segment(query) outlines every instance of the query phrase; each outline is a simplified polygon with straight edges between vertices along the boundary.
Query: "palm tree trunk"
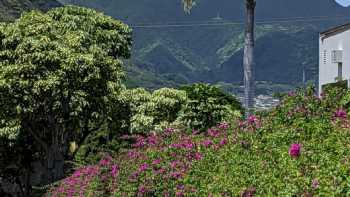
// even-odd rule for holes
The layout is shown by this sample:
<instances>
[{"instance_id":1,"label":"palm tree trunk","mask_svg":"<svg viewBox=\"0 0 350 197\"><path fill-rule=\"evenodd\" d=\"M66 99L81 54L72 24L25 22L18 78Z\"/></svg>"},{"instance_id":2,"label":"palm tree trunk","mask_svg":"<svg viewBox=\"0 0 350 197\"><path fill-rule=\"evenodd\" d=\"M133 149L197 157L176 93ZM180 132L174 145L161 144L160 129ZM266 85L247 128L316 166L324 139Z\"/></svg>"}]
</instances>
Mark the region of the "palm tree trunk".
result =
<instances>
[{"instance_id":1,"label":"palm tree trunk","mask_svg":"<svg viewBox=\"0 0 350 197\"><path fill-rule=\"evenodd\" d=\"M244 105L246 108L246 117L248 117L251 113L252 108L253 110L254 104L255 91L254 66L254 27L255 11L256 1L254 0L246 0L246 18L245 37L245 41L243 61L244 75Z\"/></svg>"}]
</instances>

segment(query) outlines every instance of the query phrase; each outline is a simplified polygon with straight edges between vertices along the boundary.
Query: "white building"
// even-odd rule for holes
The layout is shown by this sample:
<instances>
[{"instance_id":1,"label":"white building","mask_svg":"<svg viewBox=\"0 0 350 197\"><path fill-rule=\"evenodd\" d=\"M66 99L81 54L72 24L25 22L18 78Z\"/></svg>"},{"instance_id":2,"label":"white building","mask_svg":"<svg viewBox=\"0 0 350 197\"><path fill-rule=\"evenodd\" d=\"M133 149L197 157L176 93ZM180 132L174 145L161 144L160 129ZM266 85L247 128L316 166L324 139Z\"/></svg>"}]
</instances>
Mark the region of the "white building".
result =
<instances>
[{"instance_id":1,"label":"white building","mask_svg":"<svg viewBox=\"0 0 350 197\"><path fill-rule=\"evenodd\" d=\"M344 25L332 28L324 32L320 33L319 44L319 93L323 92L322 91L322 86L330 83L334 83L340 80L348 80L348 86L349 88L350 72L350 23Z\"/></svg>"}]
</instances>

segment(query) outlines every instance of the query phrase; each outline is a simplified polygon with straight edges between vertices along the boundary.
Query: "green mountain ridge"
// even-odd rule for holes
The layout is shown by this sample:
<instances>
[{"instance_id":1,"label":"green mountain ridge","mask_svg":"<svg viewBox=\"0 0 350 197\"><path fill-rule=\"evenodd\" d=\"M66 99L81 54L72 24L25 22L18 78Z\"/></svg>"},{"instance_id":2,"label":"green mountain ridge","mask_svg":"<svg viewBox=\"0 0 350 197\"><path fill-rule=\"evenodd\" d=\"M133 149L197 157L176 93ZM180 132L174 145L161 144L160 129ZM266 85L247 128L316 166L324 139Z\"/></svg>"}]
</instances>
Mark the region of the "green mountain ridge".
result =
<instances>
[{"instance_id":1,"label":"green mountain ridge","mask_svg":"<svg viewBox=\"0 0 350 197\"><path fill-rule=\"evenodd\" d=\"M72 3L82 6L92 7L129 24L134 30L133 41L133 51L130 66L126 67L128 71L127 80L129 86L143 86L151 89L164 86L175 86L188 83L200 82L234 84L240 87L243 78L242 59L244 24L237 24L206 26L196 26L196 24L207 23L229 23L233 21L242 21L244 14L244 6L242 1L222 0L219 4L209 0L202 0L192 11L190 16L183 12L180 1L168 0L58 0L62 3L68 4ZM264 3L257 2L257 21L266 20L265 24L257 24L256 31L256 80L274 84L286 84L292 86L300 86L303 81L303 72L306 76L306 81L317 82L318 66L318 33L328 28L347 22L347 15L350 19L350 8L345 8L340 6L332 0L299 0L282 2L278 0L265 0ZM166 24L194 24L194 26L158 27ZM212 19L219 14L222 20ZM136 24L146 25L146 28L137 27ZM290 21L282 21L286 19L291 18ZM312 18L316 20L302 20ZM54 0L46 0L47 3ZM335 20L338 16L344 16Z\"/></svg>"},{"instance_id":2,"label":"green mountain ridge","mask_svg":"<svg viewBox=\"0 0 350 197\"><path fill-rule=\"evenodd\" d=\"M242 75L243 24L231 25L202 26L158 27L166 24L193 24L242 21L244 16L244 6L243 1L222 0L218 3L208 0L201 0L188 15L183 12L181 2L172 0L78 0L72 1L66 0L65 3L76 3L84 6L93 7L127 23L134 28L134 42L132 62L142 76L142 70L156 78L150 81L165 81L176 85L195 82L226 83L242 84L243 74ZM332 0L298 0L292 1L266 0L262 3L257 2L257 21L273 21L262 24L257 24L256 33L256 80L298 86L303 83L303 73L307 74L305 81L317 82L318 49L318 33L328 28L347 22L346 18L335 19L334 17L345 16L350 17L350 8L342 7ZM129 81L133 81L134 85L140 84L147 87L156 87L160 84L146 84L129 71ZM135 26L137 24L146 25L147 29ZM214 19L219 14L222 20Z\"/></svg>"},{"instance_id":3,"label":"green mountain ridge","mask_svg":"<svg viewBox=\"0 0 350 197\"><path fill-rule=\"evenodd\" d=\"M154 33L154 37L157 37L157 41L144 42L140 45L135 44L134 51L134 57L136 56L139 61L133 61L136 67L144 68L143 64L146 64L149 71L157 73L157 77L168 76L172 74L175 76L180 74L186 78L182 82L184 83L199 82L197 81L215 83L221 82L234 83L241 83L243 77L242 68L243 32L240 25L229 27L226 30L222 28L214 28L203 30L182 30L183 38L178 38L180 33L174 33L168 32L161 34ZM256 42L256 68L257 80L262 81L270 81L276 83L285 83L294 85L298 85L302 80L302 76L303 68L305 68L309 80L315 81L317 73L317 60L318 32L320 27L313 25L257 25ZM139 42L143 30L135 29L135 43ZM187 31L199 36L190 40L185 38ZM186 69L188 64L195 65L193 69ZM172 81L176 84L182 83L179 81ZM212 41L208 44L208 40Z\"/></svg>"},{"instance_id":4,"label":"green mountain ridge","mask_svg":"<svg viewBox=\"0 0 350 197\"><path fill-rule=\"evenodd\" d=\"M55 0L0 0L0 21L11 21L19 17L22 12L31 10L33 9L48 10L49 8L61 6L62 4L59 2Z\"/></svg>"}]
</instances>

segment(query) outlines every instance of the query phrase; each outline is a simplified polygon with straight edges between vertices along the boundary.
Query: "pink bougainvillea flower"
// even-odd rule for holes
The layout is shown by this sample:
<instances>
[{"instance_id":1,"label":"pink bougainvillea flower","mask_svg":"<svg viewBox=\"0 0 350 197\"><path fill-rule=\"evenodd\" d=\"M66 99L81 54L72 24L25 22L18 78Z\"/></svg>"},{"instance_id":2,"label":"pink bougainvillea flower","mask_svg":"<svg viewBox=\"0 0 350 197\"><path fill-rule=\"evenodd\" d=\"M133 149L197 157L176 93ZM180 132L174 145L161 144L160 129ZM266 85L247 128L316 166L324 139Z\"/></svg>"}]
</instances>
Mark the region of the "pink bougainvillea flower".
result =
<instances>
[{"instance_id":1,"label":"pink bougainvillea flower","mask_svg":"<svg viewBox=\"0 0 350 197\"><path fill-rule=\"evenodd\" d=\"M158 169L160 170L155 171L156 174L163 174L167 171L163 168Z\"/></svg>"},{"instance_id":2,"label":"pink bougainvillea flower","mask_svg":"<svg viewBox=\"0 0 350 197\"><path fill-rule=\"evenodd\" d=\"M146 145L146 140L143 138L145 137L139 136L136 138L136 144L135 142L132 146L135 148L141 148Z\"/></svg>"},{"instance_id":3,"label":"pink bougainvillea flower","mask_svg":"<svg viewBox=\"0 0 350 197\"><path fill-rule=\"evenodd\" d=\"M248 117L246 121L242 122L239 123L239 125L242 129L242 127L244 128L245 127L249 128L253 127L253 130L258 129L262 126L261 125L260 121L256 116L252 115Z\"/></svg>"},{"instance_id":4,"label":"pink bougainvillea flower","mask_svg":"<svg viewBox=\"0 0 350 197\"><path fill-rule=\"evenodd\" d=\"M203 157L201 153L196 152L194 155L194 159L197 160L197 161L202 160Z\"/></svg>"},{"instance_id":5,"label":"pink bougainvillea flower","mask_svg":"<svg viewBox=\"0 0 350 197\"><path fill-rule=\"evenodd\" d=\"M339 118L346 119L348 115L346 111L342 109L339 109L335 112L334 117Z\"/></svg>"},{"instance_id":6,"label":"pink bougainvillea flower","mask_svg":"<svg viewBox=\"0 0 350 197\"><path fill-rule=\"evenodd\" d=\"M212 145L213 145L213 142L210 140L204 140L201 144L205 147L207 148Z\"/></svg>"},{"instance_id":7,"label":"pink bougainvillea flower","mask_svg":"<svg viewBox=\"0 0 350 197\"><path fill-rule=\"evenodd\" d=\"M111 172L111 176L114 178L117 177L119 171L119 167L117 165L113 165L112 168Z\"/></svg>"},{"instance_id":8,"label":"pink bougainvillea flower","mask_svg":"<svg viewBox=\"0 0 350 197\"><path fill-rule=\"evenodd\" d=\"M177 166L181 164L181 162L177 160L173 161L170 163L170 165L172 168L176 168Z\"/></svg>"},{"instance_id":9,"label":"pink bougainvillea flower","mask_svg":"<svg viewBox=\"0 0 350 197\"><path fill-rule=\"evenodd\" d=\"M249 188L247 189L243 191L242 191L240 196L243 197L253 197L254 196L256 192L256 188Z\"/></svg>"},{"instance_id":10,"label":"pink bougainvillea flower","mask_svg":"<svg viewBox=\"0 0 350 197\"><path fill-rule=\"evenodd\" d=\"M227 144L228 140L225 138L221 140L219 144L221 145L219 146L223 146Z\"/></svg>"},{"instance_id":11,"label":"pink bougainvillea flower","mask_svg":"<svg viewBox=\"0 0 350 197\"><path fill-rule=\"evenodd\" d=\"M147 138L148 144L149 145L153 145L153 146L157 144L157 139L155 135L151 135Z\"/></svg>"},{"instance_id":12,"label":"pink bougainvillea flower","mask_svg":"<svg viewBox=\"0 0 350 197\"><path fill-rule=\"evenodd\" d=\"M219 124L218 127L219 129L226 130L229 128L229 124L225 122L223 122Z\"/></svg>"},{"instance_id":13,"label":"pink bougainvillea flower","mask_svg":"<svg viewBox=\"0 0 350 197\"><path fill-rule=\"evenodd\" d=\"M183 197L184 195L183 191L177 191L175 195L177 197Z\"/></svg>"},{"instance_id":14,"label":"pink bougainvillea flower","mask_svg":"<svg viewBox=\"0 0 350 197\"><path fill-rule=\"evenodd\" d=\"M182 178L183 174L180 172L173 172L173 174L172 172L170 176L175 179L179 179Z\"/></svg>"},{"instance_id":15,"label":"pink bougainvillea flower","mask_svg":"<svg viewBox=\"0 0 350 197\"><path fill-rule=\"evenodd\" d=\"M81 175L81 171L80 170L76 170L73 175L73 177L80 177Z\"/></svg>"},{"instance_id":16,"label":"pink bougainvillea flower","mask_svg":"<svg viewBox=\"0 0 350 197\"><path fill-rule=\"evenodd\" d=\"M193 129L192 131L192 135L196 135L200 133L199 130L197 130Z\"/></svg>"},{"instance_id":17,"label":"pink bougainvillea flower","mask_svg":"<svg viewBox=\"0 0 350 197\"><path fill-rule=\"evenodd\" d=\"M311 187L314 189L317 189L319 186L319 181L317 179L313 179Z\"/></svg>"},{"instance_id":18,"label":"pink bougainvillea flower","mask_svg":"<svg viewBox=\"0 0 350 197\"><path fill-rule=\"evenodd\" d=\"M142 194L146 193L146 187L144 185L140 185L142 186L139 186L138 190L139 194L144 195Z\"/></svg>"},{"instance_id":19,"label":"pink bougainvillea flower","mask_svg":"<svg viewBox=\"0 0 350 197\"><path fill-rule=\"evenodd\" d=\"M139 166L139 171L142 172L148 169L149 167L148 163L144 163Z\"/></svg>"},{"instance_id":20,"label":"pink bougainvillea flower","mask_svg":"<svg viewBox=\"0 0 350 197\"><path fill-rule=\"evenodd\" d=\"M109 165L112 160L112 157L111 156L107 156L98 163L102 166L104 166Z\"/></svg>"},{"instance_id":21,"label":"pink bougainvillea flower","mask_svg":"<svg viewBox=\"0 0 350 197\"><path fill-rule=\"evenodd\" d=\"M292 97L296 96L295 92L288 92L288 96L291 97Z\"/></svg>"},{"instance_id":22,"label":"pink bougainvillea flower","mask_svg":"<svg viewBox=\"0 0 350 197\"><path fill-rule=\"evenodd\" d=\"M164 131L164 135L167 136L171 136L175 131L175 129L173 128L166 128Z\"/></svg>"},{"instance_id":23,"label":"pink bougainvillea flower","mask_svg":"<svg viewBox=\"0 0 350 197\"><path fill-rule=\"evenodd\" d=\"M128 151L127 156L129 159L140 159L144 157L144 154L143 153L132 150L130 151Z\"/></svg>"},{"instance_id":24,"label":"pink bougainvillea flower","mask_svg":"<svg viewBox=\"0 0 350 197\"><path fill-rule=\"evenodd\" d=\"M157 165L161 163L161 160L160 159L156 159L152 161L152 163L153 165Z\"/></svg>"},{"instance_id":25,"label":"pink bougainvillea flower","mask_svg":"<svg viewBox=\"0 0 350 197\"><path fill-rule=\"evenodd\" d=\"M208 129L208 131L207 132L210 137L218 137L220 134L220 132L216 130L212 129Z\"/></svg>"},{"instance_id":26,"label":"pink bougainvillea flower","mask_svg":"<svg viewBox=\"0 0 350 197\"><path fill-rule=\"evenodd\" d=\"M301 145L299 144L292 144L289 150L289 155L294 158L296 158L300 156L301 150Z\"/></svg>"},{"instance_id":27,"label":"pink bougainvillea flower","mask_svg":"<svg viewBox=\"0 0 350 197\"><path fill-rule=\"evenodd\" d=\"M248 122L251 123L256 123L258 120L256 116L252 115L248 117Z\"/></svg>"},{"instance_id":28,"label":"pink bougainvillea flower","mask_svg":"<svg viewBox=\"0 0 350 197\"><path fill-rule=\"evenodd\" d=\"M129 181L134 181L138 178L139 174L139 172L135 171L137 172L133 172L128 178Z\"/></svg>"}]
</instances>

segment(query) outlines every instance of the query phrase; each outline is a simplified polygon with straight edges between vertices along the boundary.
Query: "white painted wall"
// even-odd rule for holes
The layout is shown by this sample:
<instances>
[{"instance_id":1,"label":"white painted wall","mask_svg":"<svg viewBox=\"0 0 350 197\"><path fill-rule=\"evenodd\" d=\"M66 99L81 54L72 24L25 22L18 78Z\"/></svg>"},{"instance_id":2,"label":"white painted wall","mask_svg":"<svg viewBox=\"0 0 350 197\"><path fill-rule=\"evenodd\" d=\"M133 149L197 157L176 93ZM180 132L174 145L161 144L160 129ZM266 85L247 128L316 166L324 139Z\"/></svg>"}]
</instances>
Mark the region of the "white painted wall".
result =
<instances>
[{"instance_id":1,"label":"white painted wall","mask_svg":"<svg viewBox=\"0 0 350 197\"><path fill-rule=\"evenodd\" d=\"M331 52L334 50L343 50L343 80L350 80L350 30L347 31L331 36L323 40L320 37L319 44L319 93L321 93L321 88L324 84L336 82L335 78L338 76L338 63L332 63L331 56Z\"/></svg>"}]
</instances>

